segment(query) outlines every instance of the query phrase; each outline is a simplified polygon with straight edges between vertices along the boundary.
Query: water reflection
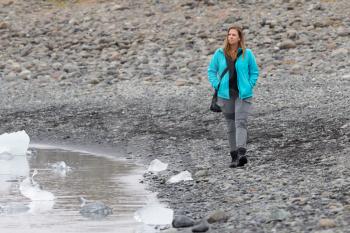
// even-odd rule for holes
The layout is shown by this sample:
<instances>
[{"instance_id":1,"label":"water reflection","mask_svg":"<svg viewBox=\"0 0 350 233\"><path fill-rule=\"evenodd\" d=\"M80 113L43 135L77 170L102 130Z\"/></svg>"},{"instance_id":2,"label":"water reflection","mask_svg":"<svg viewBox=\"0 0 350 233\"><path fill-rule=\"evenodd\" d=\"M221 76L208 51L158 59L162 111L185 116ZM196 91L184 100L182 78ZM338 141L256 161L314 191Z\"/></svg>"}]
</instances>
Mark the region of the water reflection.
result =
<instances>
[{"instance_id":1,"label":"water reflection","mask_svg":"<svg viewBox=\"0 0 350 233\"><path fill-rule=\"evenodd\" d=\"M29 164L26 156L19 155L15 156L7 153L3 153L1 154L0 155L0 194L3 195L7 195L11 193L11 189L15 184L14 180L15 181L22 177L26 177L29 176Z\"/></svg>"},{"instance_id":2,"label":"water reflection","mask_svg":"<svg viewBox=\"0 0 350 233\"><path fill-rule=\"evenodd\" d=\"M113 160L88 154L54 149L38 149L36 153L29 157L24 156L0 157L0 184L1 188L0 203L0 226L1 232L21 232L25 233L38 232L108 232L133 233L141 226L133 218L134 212L145 205L153 195L145 191L138 181L142 176L144 170L127 161ZM113 209L114 213L99 221L94 221L79 215L80 205L78 199L81 195L92 201L102 201ZM71 169L63 176L51 166L63 162ZM56 198L43 198L45 191L47 195L51 194ZM38 173L32 180L31 174L37 169ZM126 179L129 174L133 175Z\"/></svg>"}]
</instances>

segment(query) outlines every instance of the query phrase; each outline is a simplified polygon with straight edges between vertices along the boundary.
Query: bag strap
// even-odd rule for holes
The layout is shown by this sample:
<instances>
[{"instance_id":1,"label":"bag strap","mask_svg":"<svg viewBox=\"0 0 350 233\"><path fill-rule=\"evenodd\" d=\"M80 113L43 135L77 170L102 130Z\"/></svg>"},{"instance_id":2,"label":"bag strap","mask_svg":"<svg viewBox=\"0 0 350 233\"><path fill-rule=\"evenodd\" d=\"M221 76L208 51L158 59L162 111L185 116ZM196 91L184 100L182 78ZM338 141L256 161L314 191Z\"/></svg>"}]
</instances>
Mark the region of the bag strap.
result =
<instances>
[{"instance_id":1,"label":"bag strap","mask_svg":"<svg viewBox=\"0 0 350 233\"><path fill-rule=\"evenodd\" d=\"M228 71L228 67L226 67L222 74L221 74L218 87L217 89L218 91L221 83L221 81L223 77L227 72Z\"/></svg>"},{"instance_id":2,"label":"bag strap","mask_svg":"<svg viewBox=\"0 0 350 233\"><path fill-rule=\"evenodd\" d=\"M229 68L228 69L228 65L223 72L220 77L219 84L217 89L218 91L221 83L221 80L223 77L227 72ZM242 56L242 50L239 50L237 55L236 60L238 59L241 54ZM226 61L227 64L227 59L225 55Z\"/></svg>"}]
</instances>

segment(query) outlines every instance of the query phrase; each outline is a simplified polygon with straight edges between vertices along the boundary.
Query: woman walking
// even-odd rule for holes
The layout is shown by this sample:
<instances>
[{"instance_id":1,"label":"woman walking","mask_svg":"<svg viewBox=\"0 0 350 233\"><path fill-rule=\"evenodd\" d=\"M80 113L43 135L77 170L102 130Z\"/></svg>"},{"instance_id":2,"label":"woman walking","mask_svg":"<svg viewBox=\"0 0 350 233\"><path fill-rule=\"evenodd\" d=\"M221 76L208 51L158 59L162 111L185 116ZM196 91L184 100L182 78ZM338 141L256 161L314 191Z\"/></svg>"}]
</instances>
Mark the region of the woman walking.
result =
<instances>
[{"instance_id":1,"label":"woman walking","mask_svg":"<svg viewBox=\"0 0 350 233\"><path fill-rule=\"evenodd\" d=\"M212 87L218 91L218 105L220 106L227 123L228 133L228 137L230 148L230 155L232 159L230 166L231 168L243 166L248 162L246 153L247 141L247 120L252 108L253 90L258 78L259 72L253 52L245 46L243 31L240 27L232 26L227 31L227 35L224 42L224 48L217 49L210 62L208 69L208 78Z\"/></svg>"}]
</instances>

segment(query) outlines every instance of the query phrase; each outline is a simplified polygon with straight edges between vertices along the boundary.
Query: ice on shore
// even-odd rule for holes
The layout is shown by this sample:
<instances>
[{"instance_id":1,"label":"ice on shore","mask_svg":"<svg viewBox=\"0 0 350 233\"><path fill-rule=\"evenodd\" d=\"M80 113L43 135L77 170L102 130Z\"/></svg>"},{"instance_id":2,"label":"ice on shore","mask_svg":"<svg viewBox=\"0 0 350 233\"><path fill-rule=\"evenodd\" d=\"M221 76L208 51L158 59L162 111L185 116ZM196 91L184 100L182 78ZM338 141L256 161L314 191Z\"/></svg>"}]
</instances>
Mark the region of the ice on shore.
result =
<instances>
[{"instance_id":1,"label":"ice on shore","mask_svg":"<svg viewBox=\"0 0 350 233\"><path fill-rule=\"evenodd\" d=\"M173 217L173 210L171 209L160 206L154 205L156 206L147 206L137 210L134 215L134 218L139 222L149 225L159 226L160 225L169 225L172 223Z\"/></svg>"},{"instance_id":2,"label":"ice on shore","mask_svg":"<svg viewBox=\"0 0 350 233\"><path fill-rule=\"evenodd\" d=\"M190 172L186 171L183 171L178 174L171 177L167 182L170 183L177 183L181 181L186 181L193 180Z\"/></svg>"},{"instance_id":3,"label":"ice on shore","mask_svg":"<svg viewBox=\"0 0 350 233\"><path fill-rule=\"evenodd\" d=\"M23 130L21 131L10 133L5 133L1 135L0 136L0 154L22 155L26 155L27 150L28 150L30 139L27 133Z\"/></svg>"},{"instance_id":4,"label":"ice on shore","mask_svg":"<svg viewBox=\"0 0 350 233\"><path fill-rule=\"evenodd\" d=\"M157 159L153 159L155 160L151 161L150 166L149 166L147 171L150 172L154 173L158 173L158 172L166 170L168 166L168 164L164 163Z\"/></svg>"}]
</instances>

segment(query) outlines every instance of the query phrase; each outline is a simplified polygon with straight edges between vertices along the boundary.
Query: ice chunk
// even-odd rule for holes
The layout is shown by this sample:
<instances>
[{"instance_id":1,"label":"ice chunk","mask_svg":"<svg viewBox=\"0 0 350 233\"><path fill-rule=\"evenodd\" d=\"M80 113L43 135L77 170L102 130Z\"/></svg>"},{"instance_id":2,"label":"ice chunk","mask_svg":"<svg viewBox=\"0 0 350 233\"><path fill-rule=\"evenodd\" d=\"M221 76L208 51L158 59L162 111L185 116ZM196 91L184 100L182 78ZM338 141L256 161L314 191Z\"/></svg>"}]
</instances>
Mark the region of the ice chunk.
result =
<instances>
[{"instance_id":1,"label":"ice chunk","mask_svg":"<svg viewBox=\"0 0 350 233\"><path fill-rule=\"evenodd\" d=\"M166 170L168 166L168 164L164 163L163 163L159 160L157 159L153 159L155 160L151 161L150 165L147 171L150 172L156 173L162 171Z\"/></svg>"},{"instance_id":2,"label":"ice chunk","mask_svg":"<svg viewBox=\"0 0 350 233\"><path fill-rule=\"evenodd\" d=\"M38 214L50 211L51 210L52 210L55 203L55 201L51 200L37 200L30 202L29 207L29 208L28 212L32 214Z\"/></svg>"},{"instance_id":3,"label":"ice chunk","mask_svg":"<svg viewBox=\"0 0 350 233\"><path fill-rule=\"evenodd\" d=\"M52 193L41 189L40 185L35 181L34 182L34 177L37 173L36 169L31 177L28 177L21 182L19 188L20 191L22 195L28 198L33 201L50 201L55 199L55 197Z\"/></svg>"},{"instance_id":4,"label":"ice chunk","mask_svg":"<svg viewBox=\"0 0 350 233\"><path fill-rule=\"evenodd\" d=\"M26 156L16 156L8 154L2 154L0 156L0 194L9 194L11 189L14 185L14 183L10 181L12 180L16 180L21 177L25 177L29 176L29 164L27 160Z\"/></svg>"},{"instance_id":5,"label":"ice chunk","mask_svg":"<svg viewBox=\"0 0 350 233\"><path fill-rule=\"evenodd\" d=\"M173 210L171 209L156 205L152 206L147 206L137 210L134 215L134 217L136 221L141 222L148 225L170 225L173 219Z\"/></svg>"},{"instance_id":6,"label":"ice chunk","mask_svg":"<svg viewBox=\"0 0 350 233\"><path fill-rule=\"evenodd\" d=\"M70 167L63 161L59 161L61 162L57 162L51 165L52 171L57 174L61 176L61 177L65 177L67 174L67 172L71 171L71 167Z\"/></svg>"},{"instance_id":7,"label":"ice chunk","mask_svg":"<svg viewBox=\"0 0 350 233\"><path fill-rule=\"evenodd\" d=\"M28 212L29 208L27 205L16 203L9 203L9 204L2 206L0 206L0 216L1 214L6 215L13 215L20 214Z\"/></svg>"},{"instance_id":8,"label":"ice chunk","mask_svg":"<svg viewBox=\"0 0 350 233\"><path fill-rule=\"evenodd\" d=\"M27 150L28 150L30 139L26 132L24 131L17 131L19 132L9 133L5 133L1 135L0 136L0 154L7 153L14 155L26 155Z\"/></svg>"},{"instance_id":9,"label":"ice chunk","mask_svg":"<svg viewBox=\"0 0 350 233\"><path fill-rule=\"evenodd\" d=\"M177 183L181 181L184 181L193 180L191 176L191 173L187 171L183 171L176 175L171 177L168 181L168 183Z\"/></svg>"}]
</instances>

